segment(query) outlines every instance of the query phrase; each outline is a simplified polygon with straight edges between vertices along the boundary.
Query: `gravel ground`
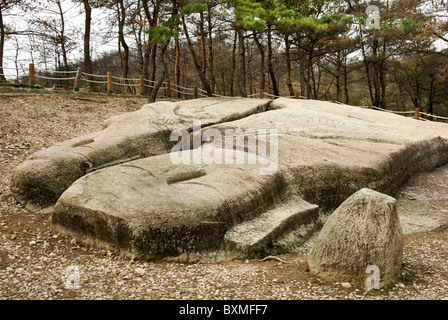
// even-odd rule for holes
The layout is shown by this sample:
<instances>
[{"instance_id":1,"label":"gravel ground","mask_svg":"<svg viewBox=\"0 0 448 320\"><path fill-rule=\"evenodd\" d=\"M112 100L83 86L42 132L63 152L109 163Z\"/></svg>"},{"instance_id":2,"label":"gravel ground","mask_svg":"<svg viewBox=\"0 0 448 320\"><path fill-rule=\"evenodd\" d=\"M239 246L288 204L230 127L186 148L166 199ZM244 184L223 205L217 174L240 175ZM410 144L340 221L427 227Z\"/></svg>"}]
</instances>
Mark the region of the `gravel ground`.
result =
<instances>
[{"instance_id":1,"label":"gravel ground","mask_svg":"<svg viewBox=\"0 0 448 320\"><path fill-rule=\"evenodd\" d=\"M411 201L423 210L430 204L439 224L435 229L432 217L419 216L418 230L408 222L413 220L407 216L402 229L410 231L405 235L403 280L392 289L367 291L361 287L354 287L344 283L324 283L309 273L306 262L312 241L295 253L263 260L244 260L210 263L183 263L163 262L153 263L123 258L111 252L89 247L53 232L50 227L49 216L44 214L34 214L23 209L12 197L9 189L10 175L13 169L29 155L56 142L65 140L101 128L102 121L114 115L139 109L145 101L140 98L52 94L44 95L29 95L0 94L0 300L86 300L99 299L106 300L173 299L250 300L254 299L293 300L304 299L333 300L356 300L367 299L390 300L403 299L407 300L448 299L448 231L442 222L446 222L448 209L447 193L437 193L438 203L421 201L413 195L420 185L439 177L446 180L448 166L429 175L421 175L411 181L398 201ZM431 188L422 188L426 196L431 197ZM448 185L439 185L439 191L447 191Z\"/></svg>"}]
</instances>

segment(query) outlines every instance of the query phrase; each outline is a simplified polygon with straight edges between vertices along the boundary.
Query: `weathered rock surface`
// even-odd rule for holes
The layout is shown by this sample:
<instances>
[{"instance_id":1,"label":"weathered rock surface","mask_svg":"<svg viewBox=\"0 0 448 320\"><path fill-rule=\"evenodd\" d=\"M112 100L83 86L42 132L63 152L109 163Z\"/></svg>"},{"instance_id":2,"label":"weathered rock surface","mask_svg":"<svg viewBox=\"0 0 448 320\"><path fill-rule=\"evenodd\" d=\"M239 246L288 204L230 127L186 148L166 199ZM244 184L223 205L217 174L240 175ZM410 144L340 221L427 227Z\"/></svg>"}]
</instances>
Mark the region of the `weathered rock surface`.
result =
<instances>
[{"instance_id":1,"label":"weathered rock surface","mask_svg":"<svg viewBox=\"0 0 448 320\"><path fill-rule=\"evenodd\" d=\"M336 282L347 282L357 285L364 286L369 275L366 271L368 266L377 266L380 273L379 283L380 287L390 287L399 281L401 274L401 267L403 251L403 235L396 208L396 202L394 198L369 189L364 188L354 194L341 204L330 216L320 232L308 258L310 272L326 280Z\"/></svg>"},{"instance_id":2,"label":"weathered rock surface","mask_svg":"<svg viewBox=\"0 0 448 320\"><path fill-rule=\"evenodd\" d=\"M310 204L302 199L293 196L284 203L266 211L252 220L245 221L236 225L226 232L224 238L227 247L231 250L239 251L248 254L254 252L259 253L264 251L269 253L270 247L275 239L289 231L295 230L302 225L308 224L316 220L318 216L318 206Z\"/></svg>"},{"instance_id":3,"label":"weathered rock surface","mask_svg":"<svg viewBox=\"0 0 448 320\"><path fill-rule=\"evenodd\" d=\"M208 106L206 112L195 104L197 100L191 100L180 105L163 104L147 105L139 112L113 118L110 125L102 132L90 135L94 142L84 137L34 156L16 171L13 181L14 195L23 202L44 205L56 200L51 224L61 232L133 255L148 258L201 251L225 249L230 243L225 238L226 233L246 226L252 230L261 221L276 221L254 235L255 242L232 246L239 250L265 250L279 237L295 228L298 216L285 214L281 209L290 206L292 197L300 197L307 208L316 203L322 210L333 210L360 188L369 188L391 195L411 176L422 171L429 171L448 162L448 125L439 123L429 123L378 111L320 101L297 100L282 98L269 103L263 100L239 99L213 99L199 99L199 104ZM228 129L240 130L243 134L250 131L256 135L264 130L269 131L265 137L268 153L263 157L253 144L246 142L244 150L238 150L234 155L243 154L246 160L250 154L258 154L257 164L222 164L216 163L174 164L169 152L174 144L168 140L172 130L183 129L190 131L196 119L225 138ZM40 182L57 180L58 189L53 192L44 192ZM215 151L226 152L226 146L214 142L206 145L213 146ZM310 210L307 215L308 222L317 216L317 210ZM42 161L41 177L32 168ZM260 172L274 164L272 174L264 175ZM272 139L270 130L278 130L278 142ZM148 127L149 119L160 119L157 123ZM270 216L276 212L283 216L277 220ZM191 154L195 151L183 150L178 155ZM278 150L277 157L268 154L274 149ZM72 148L69 153L64 149L68 144ZM297 212L301 212L301 205L297 204Z\"/></svg>"},{"instance_id":4,"label":"weathered rock surface","mask_svg":"<svg viewBox=\"0 0 448 320\"><path fill-rule=\"evenodd\" d=\"M397 209L402 226L404 234L432 231L433 230L444 230L448 228L448 166L446 165L428 173L421 173L413 177L406 183L406 187L400 190L399 196L397 199Z\"/></svg>"},{"instance_id":5,"label":"weathered rock surface","mask_svg":"<svg viewBox=\"0 0 448 320\"><path fill-rule=\"evenodd\" d=\"M351 195L363 187L367 187L393 196L401 185L411 176L419 172L428 171L448 162L448 125L441 123L429 123L389 113L320 101L281 98L273 101L269 111L238 120L211 127L214 128L239 128L244 131L249 129L264 128L278 128L278 164L288 172L285 176L291 179L290 184L299 191L306 201L317 204L324 210L333 210Z\"/></svg>"},{"instance_id":6,"label":"weathered rock surface","mask_svg":"<svg viewBox=\"0 0 448 320\"><path fill-rule=\"evenodd\" d=\"M93 172L81 178L65 191L56 204L52 217L53 226L60 232L68 232L75 236L112 248L118 248L124 254L143 258L152 259L162 256L222 248L225 233L230 226L252 218L258 212L263 212L268 208L283 200L287 187L283 178L279 175L259 175L259 165L218 165L214 166L194 165L175 165L171 163L168 154L138 160ZM176 179L177 174L187 179ZM185 172L197 173L185 176ZM170 184L168 177L174 181Z\"/></svg>"},{"instance_id":7,"label":"weathered rock surface","mask_svg":"<svg viewBox=\"0 0 448 320\"><path fill-rule=\"evenodd\" d=\"M213 124L234 120L255 113L265 111L270 100L250 99L224 99L207 98L177 102L160 102L144 105L140 110L111 118L105 122L105 126L102 131L89 134L60 143L31 155L28 159L15 170L12 176L11 190L17 200L28 209L37 210L54 205L61 194L75 181L87 173L106 167L145 157L168 153L174 144L169 141L171 132L176 129L192 130L193 121L200 121L204 127Z\"/></svg>"}]
</instances>

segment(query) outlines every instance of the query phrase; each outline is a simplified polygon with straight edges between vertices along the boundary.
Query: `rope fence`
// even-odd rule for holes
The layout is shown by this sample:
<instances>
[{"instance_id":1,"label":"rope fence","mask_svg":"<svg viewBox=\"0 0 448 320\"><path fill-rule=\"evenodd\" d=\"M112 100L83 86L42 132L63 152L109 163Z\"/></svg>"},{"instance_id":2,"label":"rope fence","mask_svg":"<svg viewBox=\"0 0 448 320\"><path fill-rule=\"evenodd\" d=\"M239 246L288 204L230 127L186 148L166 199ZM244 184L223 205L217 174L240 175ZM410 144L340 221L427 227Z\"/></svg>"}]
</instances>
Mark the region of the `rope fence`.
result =
<instances>
[{"instance_id":1,"label":"rope fence","mask_svg":"<svg viewBox=\"0 0 448 320\"><path fill-rule=\"evenodd\" d=\"M80 79L86 82L94 83L99 84L107 84L108 82L109 81L104 81L90 80L83 77Z\"/></svg>"},{"instance_id":2,"label":"rope fence","mask_svg":"<svg viewBox=\"0 0 448 320\"><path fill-rule=\"evenodd\" d=\"M74 81L73 86L73 91L78 92L81 82L90 83L98 85L107 85L107 94L112 94L113 90L113 86L125 87L141 96L145 95L146 88L153 89L155 88L156 81L145 79L141 74L139 78L125 78L114 76L109 72L105 75L87 73L82 71L80 67L75 71L71 70L67 71L54 71L35 69L33 64L29 64L28 77L30 90L35 88L36 79L52 81ZM173 92L179 97L189 98L208 97L207 91L196 86L192 87L186 87L174 84L168 79L161 84L159 90L165 91L166 97L171 97ZM434 115L422 112L417 108L413 111L398 111L390 110L374 106L371 103L367 106L358 106L364 108L405 116L407 115L415 119L425 121L448 121L448 117ZM248 95L247 98L258 98L262 99L266 97L275 99L282 97L298 99L308 99L298 94L291 96L280 96L267 93L260 90L260 92ZM3 68L3 70L12 70L26 74L24 69L10 68ZM231 98L233 97L213 93L210 96L224 98ZM333 99L331 102L344 105L345 104ZM64 77L55 77L51 75L61 75ZM6 74L0 74L2 77Z\"/></svg>"},{"instance_id":3,"label":"rope fence","mask_svg":"<svg viewBox=\"0 0 448 320\"><path fill-rule=\"evenodd\" d=\"M65 78L58 78L43 76L39 75L35 75L35 78L39 79L54 80L61 81L59 80L68 81L75 80L76 78L77 77Z\"/></svg>"},{"instance_id":4,"label":"rope fence","mask_svg":"<svg viewBox=\"0 0 448 320\"><path fill-rule=\"evenodd\" d=\"M105 75L99 75L91 74L83 72L82 71L82 75L90 76L93 77L97 77L106 78L109 76Z\"/></svg>"},{"instance_id":5,"label":"rope fence","mask_svg":"<svg viewBox=\"0 0 448 320\"><path fill-rule=\"evenodd\" d=\"M114 81L110 82L114 85L122 86L131 87L139 86L139 84L135 84L123 83L112 82Z\"/></svg>"},{"instance_id":6,"label":"rope fence","mask_svg":"<svg viewBox=\"0 0 448 320\"><path fill-rule=\"evenodd\" d=\"M78 72L76 71L51 71L45 70L35 69L35 71L43 73L47 73L62 74L75 74Z\"/></svg>"},{"instance_id":7,"label":"rope fence","mask_svg":"<svg viewBox=\"0 0 448 320\"><path fill-rule=\"evenodd\" d=\"M438 116L425 113L421 112L419 113L428 117L431 117L437 119L444 120L448 120L448 117Z\"/></svg>"},{"instance_id":8,"label":"rope fence","mask_svg":"<svg viewBox=\"0 0 448 320\"><path fill-rule=\"evenodd\" d=\"M433 119L432 121L436 121L442 120L443 121L448 121L448 117L439 116L421 112L419 108L415 108L415 110L403 111L398 111L390 110L374 106L370 103L369 106L363 106L361 107L365 108L381 111L395 114L404 116L408 115L412 117L417 120L427 121L431 121L431 120L422 117L422 115L429 117Z\"/></svg>"},{"instance_id":9,"label":"rope fence","mask_svg":"<svg viewBox=\"0 0 448 320\"><path fill-rule=\"evenodd\" d=\"M373 109L377 110L386 111L384 112L389 112L397 114L413 114L416 112L414 111L395 111L389 110L382 108L373 106Z\"/></svg>"}]
</instances>

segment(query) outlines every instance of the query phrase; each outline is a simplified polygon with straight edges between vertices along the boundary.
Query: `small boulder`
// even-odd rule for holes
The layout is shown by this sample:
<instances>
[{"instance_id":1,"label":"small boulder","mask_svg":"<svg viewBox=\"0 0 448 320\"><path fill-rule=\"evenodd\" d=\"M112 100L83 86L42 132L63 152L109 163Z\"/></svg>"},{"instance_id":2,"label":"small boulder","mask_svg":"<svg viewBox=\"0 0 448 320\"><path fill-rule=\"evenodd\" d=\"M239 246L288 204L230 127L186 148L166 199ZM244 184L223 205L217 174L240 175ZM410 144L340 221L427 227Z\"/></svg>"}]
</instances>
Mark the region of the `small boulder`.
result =
<instances>
[{"instance_id":1,"label":"small boulder","mask_svg":"<svg viewBox=\"0 0 448 320\"><path fill-rule=\"evenodd\" d=\"M309 269L311 273L323 279L334 282L349 282L355 285L362 286L366 285L366 281L372 275L367 267L372 265L378 267L379 273L379 287L384 288L391 287L400 280L403 249L403 235L396 208L396 202L394 198L370 189L364 188L355 193L344 202L331 214L317 238L308 258Z\"/></svg>"}]
</instances>

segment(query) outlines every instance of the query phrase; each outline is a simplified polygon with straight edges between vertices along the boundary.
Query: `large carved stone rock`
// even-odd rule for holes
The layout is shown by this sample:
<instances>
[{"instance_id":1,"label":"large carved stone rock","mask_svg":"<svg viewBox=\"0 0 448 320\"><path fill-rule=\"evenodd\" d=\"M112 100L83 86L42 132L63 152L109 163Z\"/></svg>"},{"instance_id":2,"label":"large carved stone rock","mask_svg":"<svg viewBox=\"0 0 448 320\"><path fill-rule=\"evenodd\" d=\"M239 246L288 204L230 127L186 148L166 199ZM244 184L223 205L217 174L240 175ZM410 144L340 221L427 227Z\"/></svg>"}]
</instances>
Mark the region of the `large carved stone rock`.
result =
<instances>
[{"instance_id":1,"label":"large carved stone rock","mask_svg":"<svg viewBox=\"0 0 448 320\"><path fill-rule=\"evenodd\" d=\"M379 287L390 287L399 281L401 274L401 267L403 251L403 236L394 198L372 190L364 188L354 194L339 206L330 216L321 230L308 258L308 263L310 271L321 278L334 282L347 282L364 287L369 274L367 267L373 266L379 270Z\"/></svg>"},{"instance_id":2,"label":"large carved stone rock","mask_svg":"<svg viewBox=\"0 0 448 320\"><path fill-rule=\"evenodd\" d=\"M80 179L65 191L56 204L52 219L53 224L60 232L67 232L91 241L120 249L124 254L149 259L157 258L158 255L173 255L222 248L225 233L229 227L254 217L256 213L264 211L282 200L282 194L287 187L281 175L259 175L259 165L219 165L215 166L193 165L175 165L170 162L168 154L134 161L94 172Z\"/></svg>"},{"instance_id":3,"label":"large carved stone rock","mask_svg":"<svg viewBox=\"0 0 448 320\"><path fill-rule=\"evenodd\" d=\"M208 98L175 102L164 101L145 105L137 111L113 117L106 121L102 131L90 133L55 145L32 155L13 172L11 186L11 190L15 198L23 205L33 211L44 209L55 204L61 194L74 182L79 178L92 171L141 158L168 153L174 144L169 141L170 135L173 130L183 129L191 131L194 121L200 121L205 126L237 119L266 110L269 100L251 99L227 99Z\"/></svg>"},{"instance_id":4,"label":"large carved stone rock","mask_svg":"<svg viewBox=\"0 0 448 320\"><path fill-rule=\"evenodd\" d=\"M418 172L431 170L448 162L448 128L447 124L422 122L388 113L320 101L298 100L282 98L272 102L258 99L226 99L208 98L177 103L158 103L145 106L142 110L112 119L105 130L55 146L32 156L14 172L11 188L16 198L23 203L43 207L56 203L52 215L52 225L60 231L101 246L115 248L127 254L149 258L214 250L240 250L245 252L268 249L274 241L304 223L313 223L318 217L317 205L323 210L333 210L357 190L367 187L392 196L408 177ZM214 140L200 139L203 148L171 152L175 142L170 141L170 134L177 130L187 130L194 138L193 123L196 119L202 122L202 138L212 135ZM251 225L264 225L247 241L235 241L238 230L256 230ZM226 158L228 150L232 151L233 161L207 161L211 151ZM243 146L227 145L223 141L232 141L246 138ZM200 160L180 164L173 160L185 157ZM234 161L241 155L244 160L256 155L255 163ZM289 215L280 208L290 209Z\"/></svg>"}]
</instances>

